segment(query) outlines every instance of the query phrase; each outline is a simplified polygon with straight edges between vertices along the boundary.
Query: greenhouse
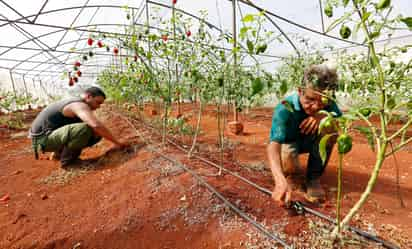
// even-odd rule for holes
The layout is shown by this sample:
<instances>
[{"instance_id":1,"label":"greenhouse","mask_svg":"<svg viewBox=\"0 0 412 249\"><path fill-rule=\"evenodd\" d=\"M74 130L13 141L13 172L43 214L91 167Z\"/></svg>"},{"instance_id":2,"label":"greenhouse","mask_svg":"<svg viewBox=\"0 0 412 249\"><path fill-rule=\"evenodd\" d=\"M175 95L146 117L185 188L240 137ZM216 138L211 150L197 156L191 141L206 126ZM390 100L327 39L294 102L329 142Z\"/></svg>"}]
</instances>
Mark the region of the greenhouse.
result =
<instances>
[{"instance_id":1,"label":"greenhouse","mask_svg":"<svg viewBox=\"0 0 412 249\"><path fill-rule=\"evenodd\" d=\"M199 248L212 249L251 248L412 248L412 166L412 9L408 0L297 0L283 1L237 0L196 1L182 0L76 0L68 1L46 0L0 0L0 207L0 248L168 248L172 249Z\"/></svg>"}]
</instances>

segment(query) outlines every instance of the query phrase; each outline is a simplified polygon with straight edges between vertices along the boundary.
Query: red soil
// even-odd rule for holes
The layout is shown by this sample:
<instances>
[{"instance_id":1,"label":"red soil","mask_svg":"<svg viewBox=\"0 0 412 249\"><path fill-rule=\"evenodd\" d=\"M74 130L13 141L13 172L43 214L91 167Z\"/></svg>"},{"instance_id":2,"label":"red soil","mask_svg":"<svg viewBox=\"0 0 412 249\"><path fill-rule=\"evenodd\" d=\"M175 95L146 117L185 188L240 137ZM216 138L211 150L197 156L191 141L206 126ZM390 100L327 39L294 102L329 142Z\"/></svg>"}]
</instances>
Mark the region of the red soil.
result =
<instances>
[{"instance_id":1,"label":"red soil","mask_svg":"<svg viewBox=\"0 0 412 249\"><path fill-rule=\"evenodd\" d=\"M191 249L269 248L270 243L251 226L228 209L212 194L197 182L192 176L147 150L146 146L135 135L135 131L124 118L102 111L100 115L113 132L124 139L140 144L135 151L113 151L109 142L103 141L94 147L86 150L82 155L82 159L91 159L88 170L80 168L67 171L60 169L58 162L47 160L47 155L42 155L41 160L35 160L25 130L21 131L0 128L0 198L9 194L10 200L0 201L0 248L108 248ZM216 176L217 170L188 159L186 155L171 147L166 147L164 153L177 159L194 169L228 199L275 233L285 237L289 243L296 243L297 248L328 248L320 243L322 237L319 220L310 215L295 216L274 204L269 197L227 174ZM412 248L412 211L412 145L395 154L400 173L400 191L406 206L401 208L396 189L396 169L393 156L385 161L373 193L352 224L396 243L403 248ZM267 165L265 150L271 123L272 109L259 108L239 116L244 126L243 135L237 136L227 133L229 150L224 153L229 162L225 166L264 187L271 189L274 183ZM344 159L344 184L343 214L347 213L351 206L356 202L366 186L375 159L364 138L356 135L353 149ZM216 112L209 106L204 113L198 149L202 155L218 159ZM322 179L323 186L328 190L328 200L314 209L334 217L337 156L335 151ZM192 110L193 106L188 104L183 106L183 114L191 124L195 124L197 112ZM377 244L367 244L363 248L377 248ZM345 245L344 248L361 248L359 245ZM27 126L35 115L27 115ZM149 106L145 115L150 116Z\"/></svg>"}]
</instances>

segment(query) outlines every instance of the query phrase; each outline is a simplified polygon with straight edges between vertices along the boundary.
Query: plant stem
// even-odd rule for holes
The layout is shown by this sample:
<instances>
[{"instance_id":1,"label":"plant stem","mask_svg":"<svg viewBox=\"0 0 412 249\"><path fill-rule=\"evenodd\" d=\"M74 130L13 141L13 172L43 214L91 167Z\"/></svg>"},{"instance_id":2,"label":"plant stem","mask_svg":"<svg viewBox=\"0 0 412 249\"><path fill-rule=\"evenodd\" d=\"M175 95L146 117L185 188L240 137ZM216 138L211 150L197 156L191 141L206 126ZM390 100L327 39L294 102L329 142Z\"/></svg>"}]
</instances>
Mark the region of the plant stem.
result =
<instances>
[{"instance_id":1,"label":"plant stem","mask_svg":"<svg viewBox=\"0 0 412 249\"><path fill-rule=\"evenodd\" d=\"M197 139L200 129L201 120L203 107L203 102L201 98L199 105L200 103L199 109L197 123L195 132L191 148L188 153L188 156L191 157L197 141Z\"/></svg>"},{"instance_id":2,"label":"plant stem","mask_svg":"<svg viewBox=\"0 0 412 249\"><path fill-rule=\"evenodd\" d=\"M387 143L383 142L381 150L380 148L377 155L377 158L372 174L368 182L368 184L366 188L357 202L351 209L347 215L345 216L340 225L341 227L345 227L350 221L353 217L363 205L366 201L369 195L373 189L375 185L381 167L384 161L385 157L384 157L387 144ZM337 227L336 226L332 233L333 238L337 237L337 236L339 232Z\"/></svg>"},{"instance_id":3,"label":"plant stem","mask_svg":"<svg viewBox=\"0 0 412 249\"><path fill-rule=\"evenodd\" d=\"M337 223L336 227L338 234L340 234L341 228L340 222L341 218L340 213L341 215L341 204L342 186L342 174L343 158L343 154L339 153L339 161L337 171L337 181L338 179L337 188L337 196L336 219Z\"/></svg>"},{"instance_id":4,"label":"plant stem","mask_svg":"<svg viewBox=\"0 0 412 249\"><path fill-rule=\"evenodd\" d=\"M373 66L375 66L378 72L378 81L381 93L381 104L380 117L381 133L378 141L381 141L378 145L375 165L371 176L369 180L366 188L357 202L351 209L347 215L345 216L340 225L343 227L347 225L353 217L356 214L366 201L374 187L376 183L379 173L381 167L385 159L385 154L388 143L386 135L387 131L386 122L385 105L386 107L386 95L384 77L384 73L380 64L379 58L377 56L374 45L374 41L372 39L362 14L355 0L352 0L353 4L357 11L359 15L361 21L362 27L366 35L368 41L368 45ZM338 226L332 231L332 237L335 238L339 232Z\"/></svg>"}]
</instances>

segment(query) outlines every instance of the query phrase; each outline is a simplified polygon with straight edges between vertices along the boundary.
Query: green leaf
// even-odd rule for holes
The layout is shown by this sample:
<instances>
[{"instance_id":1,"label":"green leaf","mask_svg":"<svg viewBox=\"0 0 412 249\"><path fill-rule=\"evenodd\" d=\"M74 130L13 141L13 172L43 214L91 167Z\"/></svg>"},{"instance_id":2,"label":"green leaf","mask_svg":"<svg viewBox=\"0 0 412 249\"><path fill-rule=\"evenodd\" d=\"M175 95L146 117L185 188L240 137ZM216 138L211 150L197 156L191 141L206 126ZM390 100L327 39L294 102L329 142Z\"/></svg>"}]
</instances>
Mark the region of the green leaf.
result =
<instances>
[{"instance_id":1,"label":"green leaf","mask_svg":"<svg viewBox=\"0 0 412 249\"><path fill-rule=\"evenodd\" d=\"M346 13L341 17L337 19L329 25L329 26L326 31L326 33L327 33L332 30L338 25L342 23L344 21L350 16L353 14L350 12L348 12Z\"/></svg>"},{"instance_id":2,"label":"green leaf","mask_svg":"<svg viewBox=\"0 0 412 249\"><path fill-rule=\"evenodd\" d=\"M248 14L241 20L244 22L250 22L254 21L254 15L250 14Z\"/></svg>"},{"instance_id":3,"label":"green leaf","mask_svg":"<svg viewBox=\"0 0 412 249\"><path fill-rule=\"evenodd\" d=\"M134 34L132 36L131 43L132 41L132 46L136 44L137 40L137 36L138 35Z\"/></svg>"},{"instance_id":4,"label":"green leaf","mask_svg":"<svg viewBox=\"0 0 412 249\"><path fill-rule=\"evenodd\" d=\"M380 36L380 32L376 31L374 33L373 31L370 35L370 39L374 39Z\"/></svg>"},{"instance_id":5,"label":"green leaf","mask_svg":"<svg viewBox=\"0 0 412 249\"><path fill-rule=\"evenodd\" d=\"M389 97L387 101L387 106L389 109L393 109L396 105L396 102L394 97Z\"/></svg>"},{"instance_id":6,"label":"green leaf","mask_svg":"<svg viewBox=\"0 0 412 249\"><path fill-rule=\"evenodd\" d=\"M252 96L255 95L263 90L263 86L264 88L262 81L260 77L256 78L252 81Z\"/></svg>"},{"instance_id":7,"label":"green leaf","mask_svg":"<svg viewBox=\"0 0 412 249\"><path fill-rule=\"evenodd\" d=\"M349 1L350 0L342 0L343 6L346 7L348 5Z\"/></svg>"},{"instance_id":8,"label":"green leaf","mask_svg":"<svg viewBox=\"0 0 412 249\"><path fill-rule=\"evenodd\" d=\"M326 128L327 129L332 127L333 118L331 116L327 116L325 117L321 120L319 124L318 133L321 134L323 130L324 129Z\"/></svg>"},{"instance_id":9,"label":"green leaf","mask_svg":"<svg viewBox=\"0 0 412 249\"><path fill-rule=\"evenodd\" d=\"M327 142L332 135L333 134L328 134L324 136L323 136L321 140L320 139L319 147L319 151L321 159L323 163L324 164L326 160L327 154L326 145L327 147Z\"/></svg>"},{"instance_id":10,"label":"green leaf","mask_svg":"<svg viewBox=\"0 0 412 249\"><path fill-rule=\"evenodd\" d=\"M366 21L369 17L371 14L371 12L367 12L363 14L362 18L362 22Z\"/></svg>"},{"instance_id":11,"label":"green leaf","mask_svg":"<svg viewBox=\"0 0 412 249\"><path fill-rule=\"evenodd\" d=\"M375 142L372 131L370 127L356 126L354 126L354 129L358 130L361 134L365 135L368 141L368 143L372 151L375 151Z\"/></svg>"},{"instance_id":12,"label":"green leaf","mask_svg":"<svg viewBox=\"0 0 412 249\"><path fill-rule=\"evenodd\" d=\"M254 45L253 42L248 39L247 41L247 45L248 51L249 53L253 53L254 49Z\"/></svg>"},{"instance_id":13,"label":"green leaf","mask_svg":"<svg viewBox=\"0 0 412 249\"><path fill-rule=\"evenodd\" d=\"M404 18L401 18L400 21L401 21L407 25L409 29L412 29L412 17L408 17Z\"/></svg>"},{"instance_id":14,"label":"green leaf","mask_svg":"<svg viewBox=\"0 0 412 249\"><path fill-rule=\"evenodd\" d=\"M281 83L279 90L280 90L280 93L282 96L285 95L288 90L288 85L286 80L282 80Z\"/></svg>"},{"instance_id":15,"label":"green leaf","mask_svg":"<svg viewBox=\"0 0 412 249\"><path fill-rule=\"evenodd\" d=\"M376 9L378 9L379 10L384 9L390 6L391 2L391 0L380 0L380 2L376 5Z\"/></svg>"},{"instance_id":16,"label":"green leaf","mask_svg":"<svg viewBox=\"0 0 412 249\"><path fill-rule=\"evenodd\" d=\"M243 39L246 35L248 31L250 28L250 27L245 26L240 29L240 32L239 36Z\"/></svg>"}]
</instances>

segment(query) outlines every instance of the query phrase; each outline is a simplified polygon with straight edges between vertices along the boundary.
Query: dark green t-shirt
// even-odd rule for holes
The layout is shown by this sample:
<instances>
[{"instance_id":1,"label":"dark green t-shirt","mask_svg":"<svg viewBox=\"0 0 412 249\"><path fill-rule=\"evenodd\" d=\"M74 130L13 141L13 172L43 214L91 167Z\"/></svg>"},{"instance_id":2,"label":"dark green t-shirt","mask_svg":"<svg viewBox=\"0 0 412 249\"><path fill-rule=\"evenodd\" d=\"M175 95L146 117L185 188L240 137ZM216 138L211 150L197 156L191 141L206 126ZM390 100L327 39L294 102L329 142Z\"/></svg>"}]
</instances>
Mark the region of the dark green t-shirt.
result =
<instances>
[{"instance_id":1,"label":"dark green t-shirt","mask_svg":"<svg viewBox=\"0 0 412 249\"><path fill-rule=\"evenodd\" d=\"M274 141L280 143L288 143L296 141L299 137L301 135L299 126L302 121L308 116L303 109L300 103L298 93L294 93L283 100L287 101L294 111L288 110L287 106L281 102L275 107L272 119L272 127L270 133L270 141ZM333 102L323 109L327 111L336 113L337 117L341 116L342 114L335 102Z\"/></svg>"}]
</instances>

